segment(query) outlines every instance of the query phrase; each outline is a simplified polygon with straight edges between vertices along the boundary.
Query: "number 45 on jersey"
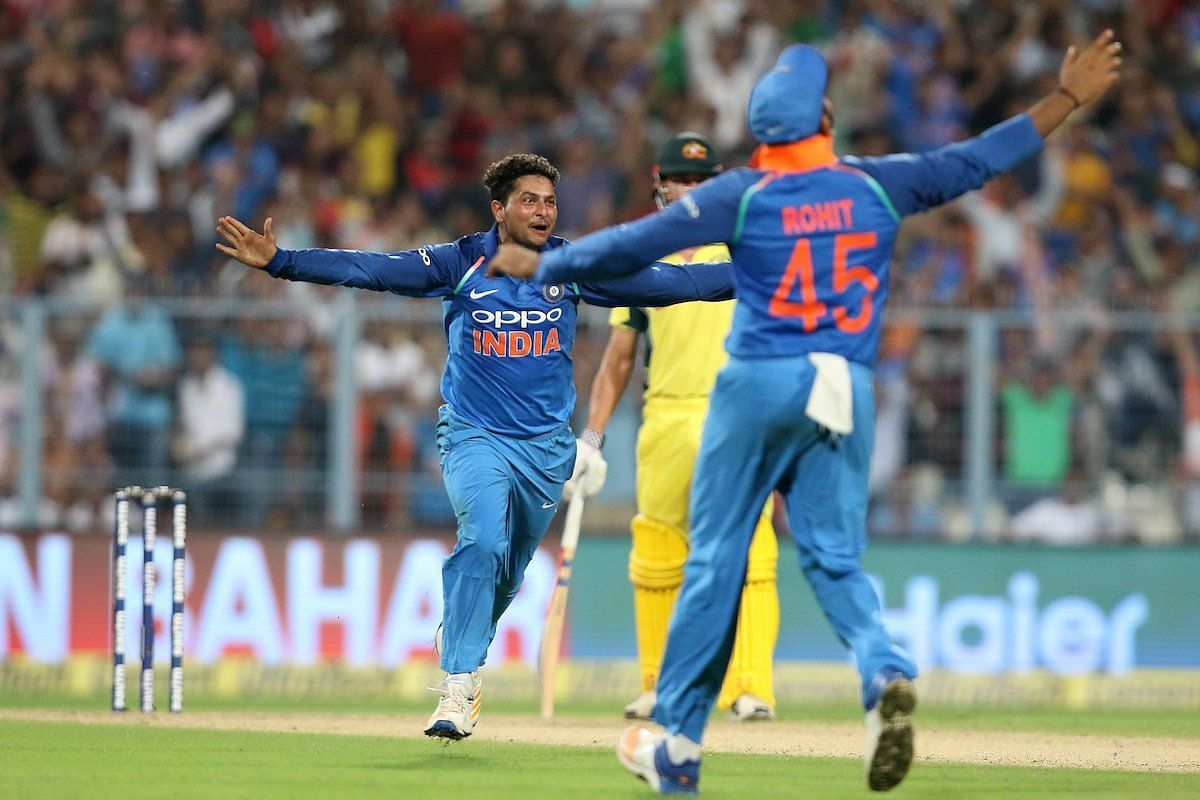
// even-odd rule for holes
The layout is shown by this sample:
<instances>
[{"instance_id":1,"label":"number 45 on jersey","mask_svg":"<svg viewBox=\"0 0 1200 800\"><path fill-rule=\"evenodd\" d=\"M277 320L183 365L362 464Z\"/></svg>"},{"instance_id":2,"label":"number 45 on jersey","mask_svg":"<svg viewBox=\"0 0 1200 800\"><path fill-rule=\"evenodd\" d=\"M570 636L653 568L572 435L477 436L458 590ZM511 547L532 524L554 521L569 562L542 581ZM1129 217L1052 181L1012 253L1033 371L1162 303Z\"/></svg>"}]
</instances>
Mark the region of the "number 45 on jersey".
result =
<instances>
[{"instance_id":1,"label":"number 45 on jersey","mask_svg":"<svg viewBox=\"0 0 1200 800\"><path fill-rule=\"evenodd\" d=\"M852 317L845 306L839 305L832 306L819 300L810 238L798 238L783 275L769 305L769 311L774 317L799 317L806 332L815 331L824 317L831 316L838 330L850 334L862 332L870 325L873 314L873 294L879 285L879 278L866 266L849 264L852 251L869 250L877 246L877 233L873 232L838 233L833 239L832 291L840 297L855 284L862 284L866 289L859 313ZM801 301L789 299L798 282ZM830 273L822 270L822 277Z\"/></svg>"}]
</instances>

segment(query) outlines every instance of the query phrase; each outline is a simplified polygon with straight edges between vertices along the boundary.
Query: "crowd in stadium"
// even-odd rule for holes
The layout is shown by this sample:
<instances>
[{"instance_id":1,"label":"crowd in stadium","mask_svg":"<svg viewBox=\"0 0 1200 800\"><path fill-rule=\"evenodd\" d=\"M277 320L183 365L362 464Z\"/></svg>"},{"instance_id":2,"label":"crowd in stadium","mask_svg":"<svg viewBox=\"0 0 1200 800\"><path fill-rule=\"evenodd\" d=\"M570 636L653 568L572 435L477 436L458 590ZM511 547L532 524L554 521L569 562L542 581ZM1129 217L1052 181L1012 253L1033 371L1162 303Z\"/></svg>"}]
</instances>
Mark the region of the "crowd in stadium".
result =
<instances>
[{"instance_id":1,"label":"crowd in stadium","mask_svg":"<svg viewBox=\"0 0 1200 800\"><path fill-rule=\"evenodd\" d=\"M227 212L257 227L270 215L281 246L398 250L451 239L491 224L480 176L490 162L512 151L545 153L561 170L558 234L571 237L652 211L648 174L657 145L679 129L706 131L731 167L744 163L751 147L743 115L752 83L790 41L816 43L829 57L838 151L866 155L937 148L1001 121L1052 87L1064 49L1108 25L1119 31L1129 56L1121 83L1096 110L1050 142L1041 160L948 208L905 223L891 281L894 315L881 358L872 534L879 537L964 538L971 528L961 493L968 342L961 320L933 325L933 308L1011 311L997 332L997 497L987 513L990 535L1041 541L1172 541L1200 534L1200 363L1195 332L1154 330L1138 321L1200 311L1200 9L1187 2L964 0L960 1L538 0L211 0L143 1L2 0L0 12L0 286L7 297L81 301L95 310L50 315L45 346L46 491L51 524L88 526L116 468L179 466L236 525L287 525L304 509L305 481L234 481L232 476L321 468L326 450L325 412L332 394L330 289L279 282L231 263L213 249L215 217ZM379 322L368 325L357 352L362 463L387 474L429 473L431 431L443 345L438 326ZM12 314L0 317L0 495L11 495L17 457L19 330ZM170 298L282 298L302 310L296 319L223 320L167 313ZM606 334L599 312L576 346L577 380L584 398ZM411 519L419 502L368 484L377 523Z\"/></svg>"}]
</instances>

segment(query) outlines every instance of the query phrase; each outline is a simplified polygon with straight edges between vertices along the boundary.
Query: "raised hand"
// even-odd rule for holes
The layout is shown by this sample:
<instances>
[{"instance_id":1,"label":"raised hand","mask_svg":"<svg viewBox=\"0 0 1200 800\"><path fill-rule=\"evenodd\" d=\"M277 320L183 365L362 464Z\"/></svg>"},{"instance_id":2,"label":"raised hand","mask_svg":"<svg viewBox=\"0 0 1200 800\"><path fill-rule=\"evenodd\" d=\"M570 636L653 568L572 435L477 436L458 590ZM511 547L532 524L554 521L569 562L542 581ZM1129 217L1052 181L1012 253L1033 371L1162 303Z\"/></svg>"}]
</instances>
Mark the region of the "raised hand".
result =
<instances>
[{"instance_id":1,"label":"raised hand","mask_svg":"<svg viewBox=\"0 0 1200 800\"><path fill-rule=\"evenodd\" d=\"M231 246L217 243L216 248L227 255L251 267L263 269L275 254L278 249L273 231L272 217L265 220L263 233L259 234L235 218L227 215L218 219L217 231Z\"/></svg>"},{"instance_id":2,"label":"raised hand","mask_svg":"<svg viewBox=\"0 0 1200 800\"><path fill-rule=\"evenodd\" d=\"M1111 29L1106 29L1084 48L1069 47L1059 73L1059 87L1029 108L1028 115L1039 135L1044 139L1066 121L1074 111L1098 99L1119 77L1122 46Z\"/></svg>"},{"instance_id":3,"label":"raised hand","mask_svg":"<svg viewBox=\"0 0 1200 800\"><path fill-rule=\"evenodd\" d=\"M1073 46L1069 47L1059 74L1060 88L1081 107L1095 101L1118 79L1122 47L1121 43L1115 40L1115 34L1111 29L1107 29L1081 50Z\"/></svg>"}]
</instances>

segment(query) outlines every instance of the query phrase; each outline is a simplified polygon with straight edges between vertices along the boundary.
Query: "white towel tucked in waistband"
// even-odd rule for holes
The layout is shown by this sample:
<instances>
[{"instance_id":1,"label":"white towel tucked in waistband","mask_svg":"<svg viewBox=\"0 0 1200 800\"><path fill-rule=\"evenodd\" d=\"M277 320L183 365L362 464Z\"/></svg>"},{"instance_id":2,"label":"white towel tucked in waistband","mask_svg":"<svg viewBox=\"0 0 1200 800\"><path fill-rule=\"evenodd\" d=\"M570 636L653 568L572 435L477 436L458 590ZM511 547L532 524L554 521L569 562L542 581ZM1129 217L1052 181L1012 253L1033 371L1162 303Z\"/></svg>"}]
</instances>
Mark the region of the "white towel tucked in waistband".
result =
<instances>
[{"instance_id":1,"label":"white towel tucked in waistband","mask_svg":"<svg viewBox=\"0 0 1200 800\"><path fill-rule=\"evenodd\" d=\"M806 415L819 425L836 434L847 435L853 431L853 399L851 378L848 363L844 357L830 353L814 352L807 355L815 369L816 373L805 411Z\"/></svg>"}]
</instances>

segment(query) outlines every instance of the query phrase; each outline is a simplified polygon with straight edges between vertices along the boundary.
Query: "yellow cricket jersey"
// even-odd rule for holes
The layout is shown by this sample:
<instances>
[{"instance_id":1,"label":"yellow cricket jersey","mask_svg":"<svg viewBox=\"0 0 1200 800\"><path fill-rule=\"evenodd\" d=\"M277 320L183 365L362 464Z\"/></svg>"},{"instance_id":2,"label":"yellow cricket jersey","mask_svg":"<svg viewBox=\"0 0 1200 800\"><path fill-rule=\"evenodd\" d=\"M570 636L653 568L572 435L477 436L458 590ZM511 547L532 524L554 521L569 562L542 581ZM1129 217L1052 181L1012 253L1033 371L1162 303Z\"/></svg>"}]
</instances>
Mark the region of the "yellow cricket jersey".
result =
<instances>
[{"instance_id":1,"label":"yellow cricket jersey","mask_svg":"<svg viewBox=\"0 0 1200 800\"><path fill-rule=\"evenodd\" d=\"M711 393L718 373L728 360L723 344L732 324L735 301L722 302L690 302L662 308L616 308L610 314L610 326L630 329L646 335L647 345L645 363L646 385L645 394L646 398L705 398ZM710 244L670 255L660 260L667 263L688 264L728 262L732 259L725 244Z\"/></svg>"}]
</instances>

